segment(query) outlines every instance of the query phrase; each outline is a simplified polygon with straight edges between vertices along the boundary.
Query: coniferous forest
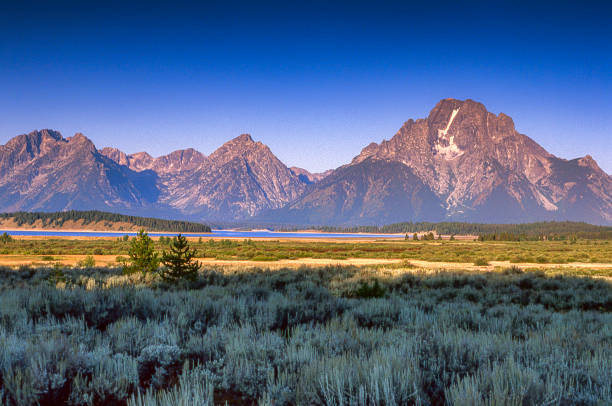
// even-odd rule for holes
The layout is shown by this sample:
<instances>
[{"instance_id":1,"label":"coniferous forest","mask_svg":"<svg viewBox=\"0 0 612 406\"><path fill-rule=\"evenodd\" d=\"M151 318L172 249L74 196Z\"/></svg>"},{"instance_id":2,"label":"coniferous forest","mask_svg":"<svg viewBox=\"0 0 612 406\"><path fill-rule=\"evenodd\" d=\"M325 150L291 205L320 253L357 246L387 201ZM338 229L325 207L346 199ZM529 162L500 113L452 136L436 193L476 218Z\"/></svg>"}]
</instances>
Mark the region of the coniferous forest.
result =
<instances>
[{"instance_id":1,"label":"coniferous forest","mask_svg":"<svg viewBox=\"0 0 612 406\"><path fill-rule=\"evenodd\" d=\"M211 228L207 225L193 222L126 215L92 210L90 211L73 211L51 212L24 212L0 213L0 220L5 219L14 219L18 226L27 225L31 225L40 220L45 227L60 227L67 221L83 221L83 225L99 222L120 223L127 223L152 231L185 232L210 232Z\"/></svg>"}]
</instances>

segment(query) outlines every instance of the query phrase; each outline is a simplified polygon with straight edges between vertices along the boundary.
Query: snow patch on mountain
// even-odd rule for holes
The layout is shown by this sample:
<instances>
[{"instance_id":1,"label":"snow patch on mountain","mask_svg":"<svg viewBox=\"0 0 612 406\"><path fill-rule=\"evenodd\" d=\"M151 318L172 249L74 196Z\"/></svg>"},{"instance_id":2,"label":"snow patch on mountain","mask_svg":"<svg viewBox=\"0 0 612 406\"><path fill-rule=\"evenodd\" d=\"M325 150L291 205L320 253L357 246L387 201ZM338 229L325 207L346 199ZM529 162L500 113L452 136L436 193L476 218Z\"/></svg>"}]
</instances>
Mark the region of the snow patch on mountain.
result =
<instances>
[{"instance_id":1,"label":"snow patch on mountain","mask_svg":"<svg viewBox=\"0 0 612 406\"><path fill-rule=\"evenodd\" d=\"M449 120L445 129L438 129L438 139L436 143L435 147L437 154L441 156L447 160L452 160L465 153L454 143L454 135L448 136L448 132L456 116L460 109L454 109Z\"/></svg>"},{"instance_id":2,"label":"snow patch on mountain","mask_svg":"<svg viewBox=\"0 0 612 406\"><path fill-rule=\"evenodd\" d=\"M558 207L554 204L547 198L541 192L535 188L532 188L533 191L538 203L548 211L557 211Z\"/></svg>"}]
</instances>

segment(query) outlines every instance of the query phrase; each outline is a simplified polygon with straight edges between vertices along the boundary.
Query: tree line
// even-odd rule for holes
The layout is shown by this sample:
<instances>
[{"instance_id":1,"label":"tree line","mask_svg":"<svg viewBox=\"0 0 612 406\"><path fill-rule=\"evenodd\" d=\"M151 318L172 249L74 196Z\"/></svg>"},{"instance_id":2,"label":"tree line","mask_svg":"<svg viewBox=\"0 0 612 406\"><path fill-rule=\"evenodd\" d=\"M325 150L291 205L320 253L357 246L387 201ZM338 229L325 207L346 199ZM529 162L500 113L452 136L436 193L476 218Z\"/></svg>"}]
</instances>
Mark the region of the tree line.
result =
<instances>
[{"instance_id":1,"label":"tree line","mask_svg":"<svg viewBox=\"0 0 612 406\"><path fill-rule=\"evenodd\" d=\"M67 221L83 221L84 225L98 222L121 223L127 223L152 231L185 232L211 232L210 226L200 223L176 220L170 220L147 217L143 217L91 210L92 211L81 211L71 210L60 212L24 212L0 213L0 219L13 219L19 227L25 224L30 225L34 224L38 220L42 221L43 226L61 226Z\"/></svg>"},{"instance_id":2,"label":"tree line","mask_svg":"<svg viewBox=\"0 0 612 406\"><path fill-rule=\"evenodd\" d=\"M612 239L612 226L599 226L581 222L564 221L560 222L551 221L547 222L521 223L517 224L492 224L457 222L405 222L379 226L335 227L327 226L315 228L321 231L332 232L338 232L391 233L411 233L433 231L437 234L450 235L476 235L481 240L516 241L529 240L565 240L578 238L585 239Z\"/></svg>"}]
</instances>

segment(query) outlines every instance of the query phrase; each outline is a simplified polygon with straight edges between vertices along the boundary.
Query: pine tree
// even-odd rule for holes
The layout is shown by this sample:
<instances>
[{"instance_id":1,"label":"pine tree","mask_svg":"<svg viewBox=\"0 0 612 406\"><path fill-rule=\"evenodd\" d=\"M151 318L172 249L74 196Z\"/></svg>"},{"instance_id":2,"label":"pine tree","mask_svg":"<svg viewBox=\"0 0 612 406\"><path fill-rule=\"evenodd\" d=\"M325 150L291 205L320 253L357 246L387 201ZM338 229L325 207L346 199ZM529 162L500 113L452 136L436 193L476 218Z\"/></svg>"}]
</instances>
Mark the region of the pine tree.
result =
<instances>
[{"instance_id":1,"label":"pine tree","mask_svg":"<svg viewBox=\"0 0 612 406\"><path fill-rule=\"evenodd\" d=\"M144 274L156 271L159 266L159 256L155 251L153 241L144 230L140 230L137 235L132 241L128 252L130 264L124 268L124 273L131 273L140 271Z\"/></svg>"},{"instance_id":2,"label":"pine tree","mask_svg":"<svg viewBox=\"0 0 612 406\"><path fill-rule=\"evenodd\" d=\"M3 242L1 243L6 244L13 241L13 238L6 232L4 232L0 237L0 242Z\"/></svg>"},{"instance_id":3,"label":"pine tree","mask_svg":"<svg viewBox=\"0 0 612 406\"><path fill-rule=\"evenodd\" d=\"M194 280L201 265L199 262L193 259L198 252L194 249L190 249L188 241L183 235L179 234L178 236L173 238L171 243L169 252L163 252L162 257L162 262L164 266L160 273L161 276L165 281L176 282L181 279L185 279Z\"/></svg>"}]
</instances>

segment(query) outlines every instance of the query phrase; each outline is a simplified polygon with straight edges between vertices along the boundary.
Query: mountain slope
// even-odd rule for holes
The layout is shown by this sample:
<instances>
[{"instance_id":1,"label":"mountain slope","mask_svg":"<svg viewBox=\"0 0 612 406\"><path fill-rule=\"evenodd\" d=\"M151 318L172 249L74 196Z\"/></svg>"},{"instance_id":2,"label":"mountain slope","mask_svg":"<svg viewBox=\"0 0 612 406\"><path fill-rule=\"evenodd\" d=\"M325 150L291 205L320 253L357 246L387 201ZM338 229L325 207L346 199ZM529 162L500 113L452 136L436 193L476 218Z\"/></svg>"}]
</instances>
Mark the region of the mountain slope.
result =
<instances>
[{"instance_id":1,"label":"mountain slope","mask_svg":"<svg viewBox=\"0 0 612 406\"><path fill-rule=\"evenodd\" d=\"M346 166L321 182L309 187L309 192L287 207L294 222L306 223L313 218L313 212L335 213L348 197L346 190L359 191L364 196L384 195L385 203L377 207L365 205L363 210L354 212L351 216L327 217L330 223L380 223L387 218L410 220L422 209L399 191L395 194L385 194L374 181L376 174L361 178L352 176L349 168L359 166L366 162L371 171L381 171L382 163L395 164L396 171L405 172L405 167L414 175L413 186L400 182L395 185L407 193L415 187L428 189L443 204L443 212L438 211L435 203L428 205L428 217L438 213L437 221L448 220L487 222L519 222L541 220L576 220L600 223L612 223L612 179L589 157L569 161L553 156L528 137L517 132L511 118L502 113L498 115L488 112L482 104L469 100L444 99L437 104L426 119L408 120L389 141L370 144ZM275 213L266 213L266 219L274 218ZM277 213L285 217L285 209Z\"/></svg>"},{"instance_id":2,"label":"mountain slope","mask_svg":"<svg viewBox=\"0 0 612 406\"><path fill-rule=\"evenodd\" d=\"M152 171L157 174L157 186L160 192L159 203L179 211L192 218L219 220L226 221L247 218L269 208L278 208L298 197L308 183L288 168L262 142L255 142L249 134L243 134L223 144L208 157L193 149L181 150L155 159L145 152L129 155L113 148L104 148L101 152L116 162L136 171Z\"/></svg>"},{"instance_id":3,"label":"mountain slope","mask_svg":"<svg viewBox=\"0 0 612 406\"><path fill-rule=\"evenodd\" d=\"M443 203L434 193L415 176L411 169L397 162L372 159L366 159L358 163L341 167L319 182L310 186L301 198L278 210L266 212L259 217L262 221L284 223L311 224L335 224L390 223L405 220L437 219L444 215Z\"/></svg>"},{"instance_id":4,"label":"mountain slope","mask_svg":"<svg viewBox=\"0 0 612 406\"><path fill-rule=\"evenodd\" d=\"M279 160L265 144L253 141L250 135L244 134L226 143L210 155L207 163L179 181L170 192L162 196L161 200L192 215L219 220L246 218L270 208L278 208L295 199L303 192L306 184Z\"/></svg>"},{"instance_id":5,"label":"mountain slope","mask_svg":"<svg viewBox=\"0 0 612 406\"><path fill-rule=\"evenodd\" d=\"M140 174L118 164L99 153L91 141L81 134L65 139L57 132L50 130L43 130L17 136L0 148L0 211L30 210L107 209L133 209L151 204L157 200L158 192L155 186L156 176L152 173Z\"/></svg>"}]
</instances>

